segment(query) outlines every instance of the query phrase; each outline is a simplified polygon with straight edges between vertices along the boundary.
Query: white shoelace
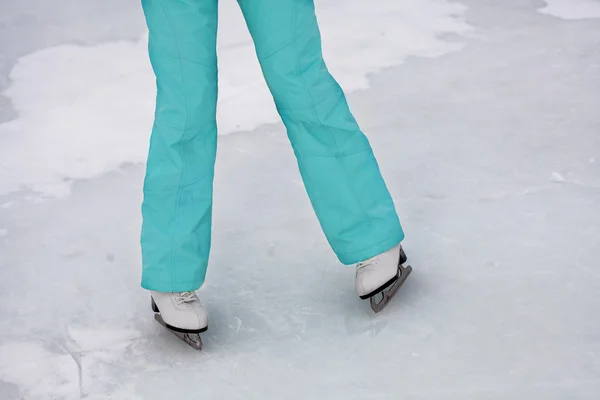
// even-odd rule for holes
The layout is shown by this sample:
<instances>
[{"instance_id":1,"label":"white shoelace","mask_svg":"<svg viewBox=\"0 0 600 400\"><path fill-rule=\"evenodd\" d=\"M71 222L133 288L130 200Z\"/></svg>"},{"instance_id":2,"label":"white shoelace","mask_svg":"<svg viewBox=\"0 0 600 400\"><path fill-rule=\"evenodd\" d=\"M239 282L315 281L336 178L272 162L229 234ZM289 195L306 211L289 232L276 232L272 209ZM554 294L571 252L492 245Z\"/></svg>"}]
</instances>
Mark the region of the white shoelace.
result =
<instances>
[{"instance_id":1,"label":"white shoelace","mask_svg":"<svg viewBox=\"0 0 600 400\"><path fill-rule=\"evenodd\" d=\"M188 304L192 303L196 301L196 296L195 292L192 292L189 291L185 292L180 292L175 298L179 305L184 304Z\"/></svg>"},{"instance_id":2,"label":"white shoelace","mask_svg":"<svg viewBox=\"0 0 600 400\"><path fill-rule=\"evenodd\" d=\"M373 265L377 265L379 262L380 257L378 256L374 256L376 257L373 257L364 261L358 263L357 265L357 269L360 269L369 266Z\"/></svg>"}]
</instances>

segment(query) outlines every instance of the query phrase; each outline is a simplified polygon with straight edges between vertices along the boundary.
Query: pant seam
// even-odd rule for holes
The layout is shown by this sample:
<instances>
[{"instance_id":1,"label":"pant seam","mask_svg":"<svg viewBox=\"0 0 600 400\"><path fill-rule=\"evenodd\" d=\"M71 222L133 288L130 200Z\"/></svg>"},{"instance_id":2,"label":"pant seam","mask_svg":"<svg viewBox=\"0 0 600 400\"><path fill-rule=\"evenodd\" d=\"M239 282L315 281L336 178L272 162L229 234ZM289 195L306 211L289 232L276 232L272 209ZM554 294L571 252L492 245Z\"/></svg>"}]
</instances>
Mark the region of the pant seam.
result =
<instances>
[{"instance_id":1,"label":"pant seam","mask_svg":"<svg viewBox=\"0 0 600 400\"><path fill-rule=\"evenodd\" d=\"M212 68L210 69L216 68L212 65L199 61L195 61L188 58L178 56L174 56L169 54L163 54L158 56L159 57L171 58L176 59L198 65L203 66L207 68Z\"/></svg>"},{"instance_id":2,"label":"pant seam","mask_svg":"<svg viewBox=\"0 0 600 400\"><path fill-rule=\"evenodd\" d=\"M312 107L316 107L320 105L326 101L334 95L338 95L336 96L341 97L343 96L343 92L339 91L333 91L327 95L322 99L317 102L316 103L305 106L285 107L279 107L279 109L285 112L293 109L300 110L305 109L309 109Z\"/></svg>"},{"instance_id":3,"label":"pant seam","mask_svg":"<svg viewBox=\"0 0 600 400\"><path fill-rule=\"evenodd\" d=\"M212 171L208 173L197 179L192 182L187 183L185 184L181 184L178 188L178 190L183 190L195 185L199 183L203 180L209 177ZM173 189L166 188L164 189L147 189L146 192L149 193L158 193L167 191L171 191Z\"/></svg>"},{"instance_id":4,"label":"pant seam","mask_svg":"<svg viewBox=\"0 0 600 400\"><path fill-rule=\"evenodd\" d=\"M188 125L183 127L183 128L175 126L170 125L162 122L158 122L158 121L154 123L155 126L159 126L163 128L179 131L183 129L189 131L198 131L202 130L207 129L205 125L212 123L213 119L212 118L208 118L205 120L200 120L196 123L200 126L191 127ZM201 139L204 141L209 141L209 137ZM186 118L187 120L187 115Z\"/></svg>"},{"instance_id":5,"label":"pant seam","mask_svg":"<svg viewBox=\"0 0 600 400\"><path fill-rule=\"evenodd\" d=\"M171 30L175 44L177 53L177 57L182 81L184 88L185 116L184 128L179 143L183 142L187 131L189 109L188 111L188 101L184 74L181 59L181 53L177 36L170 16L162 2L159 2ZM178 146L182 163L178 187L176 195L174 230L176 232L178 231L179 217L179 210L181 189L185 167L185 158L181 146ZM174 283L175 280L175 270L174 266L175 262L175 252L177 241L177 235L172 235L171 250L171 259L169 267L171 271L171 278Z\"/></svg>"},{"instance_id":6,"label":"pant seam","mask_svg":"<svg viewBox=\"0 0 600 400\"><path fill-rule=\"evenodd\" d=\"M305 89L310 102L311 102L313 113L318 123L324 127L328 133L330 138L336 149L336 158L340 151L339 147L329 126L323 124L318 115L315 104L307 84L303 76L300 71L299 59L299 55L296 41L292 42L295 54L296 68L296 73L299 77ZM374 226L371 219L360 202L357 194L348 179L348 172L343 159L340 158L340 163L344 173L344 178L351 192L363 215L367 220L371 228ZM294 14L293 27L294 36L296 32L297 17L296 4L293 11ZM342 91L338 84L338 88Z\"/></svg>"},{"instance_id":7,"label":"pant seam","mask_svg":"<svg viewBox=\"0 0 600 400\"><path fill-rule=\"evenodd\" d=\"M299 38L311 28L309 27L305 29L299 33L296 33L294 28L294 34L292 38L286 41L281 45L277 48L267 55L261 58L263 62L267 60L282 50L289 46Z\"/></svg>"}]
</instances>

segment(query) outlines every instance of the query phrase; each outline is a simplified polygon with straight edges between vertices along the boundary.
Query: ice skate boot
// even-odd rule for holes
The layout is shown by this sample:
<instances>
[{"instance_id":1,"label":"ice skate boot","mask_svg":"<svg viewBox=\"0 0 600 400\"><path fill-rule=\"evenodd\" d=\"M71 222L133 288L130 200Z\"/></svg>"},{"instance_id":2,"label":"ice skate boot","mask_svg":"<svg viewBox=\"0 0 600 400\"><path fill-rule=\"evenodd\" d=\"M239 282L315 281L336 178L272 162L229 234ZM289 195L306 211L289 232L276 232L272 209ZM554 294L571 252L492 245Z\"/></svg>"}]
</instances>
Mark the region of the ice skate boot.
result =
<instances>
[{"instance_id":1,"label":"ice skate boot","mask_svg":"<svg viewBox=\"0 0 600 400\"><path fill-rule=\"evenodd\" d=\"M207 313L195 292L163 292L151 291L152 308L155 313L155 319L162 325L168 329L178 337L192 347L198 350L202 349L202 342L199 333L205 332L208 327L208 317Z\"/></svg>"},{"instance_id":2,"label":"ice skate boot","mask_svg":"<svg viewBox=\"0 0 600 400\"><path fill-rule=\"evenodd\" d=\"M407 261L407 257L400 244L389 250L374 257L357 264L355 285L356 291L361 299L370 299L371 308L376 312L381 311L388 303L411 272L412 269L410 265L405 266L401 265Z\"/></svg>"}]
</instances>

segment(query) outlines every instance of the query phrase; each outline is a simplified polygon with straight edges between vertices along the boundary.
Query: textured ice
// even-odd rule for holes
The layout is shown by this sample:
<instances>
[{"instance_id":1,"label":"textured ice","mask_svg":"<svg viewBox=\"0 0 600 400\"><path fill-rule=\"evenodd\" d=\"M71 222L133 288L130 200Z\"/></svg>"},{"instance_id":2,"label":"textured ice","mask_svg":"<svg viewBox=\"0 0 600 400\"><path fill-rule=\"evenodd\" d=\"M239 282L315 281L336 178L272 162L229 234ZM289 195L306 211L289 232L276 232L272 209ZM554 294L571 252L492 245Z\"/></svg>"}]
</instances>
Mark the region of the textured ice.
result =
<instances>
[{"instance_id":1,"label":"textured ice","mask_svg":"<svg viewBox=\"0 0 600 400\"><path fill-rule=\"evenodd\" d=\"M39 343L33 342L11 342L3 343L0 346L0 379L7 382L16 384L17 386L25 388L23 395L33 398L77 398L78 392L78 366L74 359L67 353L61 351L51 352Z\"/></svg>"},{"instance_id":2,"label":"textured ice","mask_svg":"<svg viewBox=\"0 0 600 400\"><path fill-rule=\"evenodd\" d=\"M215 185L214 238L207 283L199 292L211 316L203 352L194 352L154 322L147 293L140 288L139 224L143 161L151 115L153 89L143 50L144 23L137 2L60 0L56 2L3 0L0 15L0 85L8 96L0 99L0 230L0 295L0 400L144 399L306 399L597 400L600 396L600 162L600 26L596 18L565 20L564 15L579 15L581 1L564 2L561 19L539 13L542 2L411 0L382 2L373 10L366 1L318 0L328 61L348 91L351 106L372 143L408 234L405 246L414 272L386 311L374 316L353 291L353 269L341 267L328 248L305 194L283 126L277 121L250 52L232 63L234 52L250 51L250 43L233 1L221 0L221 78L238 110L222 107L220 140ZM352 52L361 52L356 66L346 60ZM378 29L387 29L386 40L376 38ZM363 23L357 33L347 20Z\"/></svg>"},{"instance_id":3,"label":"textured ice","mask_svg":"<svg viewBox=\"0 0 600 400\"><path fill-rule=\"evenodd\" d=\"M557 17L565 19L577 19L600 18L600 0L546 0L547 5L539 10L540 12Z\"/></svg>"}]
</instances>

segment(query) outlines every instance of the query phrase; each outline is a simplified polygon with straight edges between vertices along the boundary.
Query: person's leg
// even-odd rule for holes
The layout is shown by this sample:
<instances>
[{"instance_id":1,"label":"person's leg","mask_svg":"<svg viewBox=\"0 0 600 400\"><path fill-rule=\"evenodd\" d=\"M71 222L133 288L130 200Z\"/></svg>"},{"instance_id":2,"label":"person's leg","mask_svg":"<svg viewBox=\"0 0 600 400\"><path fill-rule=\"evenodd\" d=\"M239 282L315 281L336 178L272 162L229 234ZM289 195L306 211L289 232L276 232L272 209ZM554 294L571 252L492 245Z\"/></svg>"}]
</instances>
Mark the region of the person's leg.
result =
<instances>
[{"instance_id":1,"label":"person's leg","mask_svg":"<svg viewBox=\"0 0 600 400\"><path fill-rule=\"evenodd\" d=\"M327 239L341 262L351 264L368 259L392 248L402 241L404 236L394 205L368 141L350 112L343 91L328 71L322 57L320 34L312 0L238 0L253 38L262 69L290 138L308 194Z\"/></svg>"},{"instance_id":2,"label":"person's leg","mask_svg":"<svg viewBox=\"0 0 600 400\"><path fill-rule=\"evenodd\" d=\"M141 239L143 263L142 286L147 289L160 292L173 292L192 291L198 289L204 281L210 249L214 166L216 151L217 130L216 126L217 72L216 39L218 6L216 0L141 0L149 30L149 53L157 84L157 95L154 126L152 133L144 185L143 218Z\"/></svg>"}]
</instances>

